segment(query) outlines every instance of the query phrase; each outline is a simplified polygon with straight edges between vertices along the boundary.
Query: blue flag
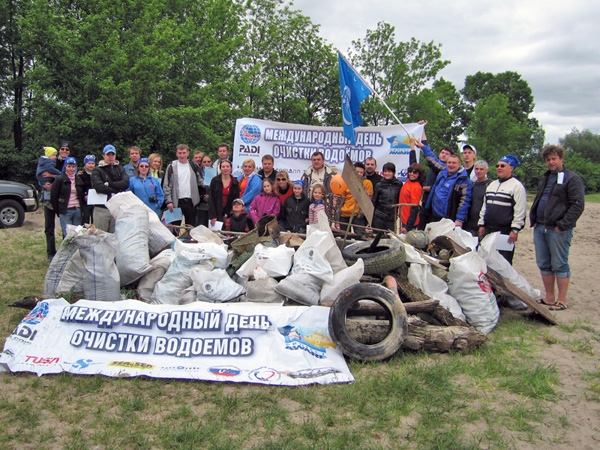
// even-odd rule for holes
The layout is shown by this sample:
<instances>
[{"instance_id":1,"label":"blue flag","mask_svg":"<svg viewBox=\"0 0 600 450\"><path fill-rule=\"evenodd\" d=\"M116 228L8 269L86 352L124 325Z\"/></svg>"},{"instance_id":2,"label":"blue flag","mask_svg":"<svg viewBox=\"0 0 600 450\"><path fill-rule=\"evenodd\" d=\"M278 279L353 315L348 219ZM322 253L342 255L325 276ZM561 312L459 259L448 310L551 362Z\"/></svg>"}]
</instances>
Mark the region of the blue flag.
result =
<instances>
[{"instance_id":1,"label":"blue flag","mask_svg":"<svg viewBox=\"0 0 600 450\"><path fill-rule=\"evenodd\" d=\"M371 92L370 88L366 85L354 69L344 58L339 52L338 57L341 97L344 135L356 146L354 128L362 124L362 118L360 114L360 105L368 96Z\"/></svg>"}]
</instances>

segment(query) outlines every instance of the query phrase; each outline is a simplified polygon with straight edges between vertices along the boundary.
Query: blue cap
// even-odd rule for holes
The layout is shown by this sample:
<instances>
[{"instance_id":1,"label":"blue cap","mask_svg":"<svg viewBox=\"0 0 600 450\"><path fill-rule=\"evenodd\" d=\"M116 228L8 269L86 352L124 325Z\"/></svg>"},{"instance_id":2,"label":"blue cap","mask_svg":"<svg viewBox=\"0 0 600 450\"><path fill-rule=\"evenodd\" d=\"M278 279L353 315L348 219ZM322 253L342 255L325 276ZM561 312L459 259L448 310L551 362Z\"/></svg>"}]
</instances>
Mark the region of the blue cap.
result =
<instances>
[{"instance_id":1,"label":"blue cap","mask_svg":"<svg viewBox=\"0 0 600 450\"><path fill-rule=\"evenodd\" d=\"M150 165L148 158L141 158L140 160L139 158L138 165L142 163L144 163Z\"/></svg>"},{"instance_id":2,"label":"blue cap","mask_svg":"<svg viewBox=\"0 0 600 450\"><path fill-rule=\"evenodd\" d=\"M514 168L515 168L521 165L521 163L518 157L514 155L505 155L500 158L499 161L505 162L507 163Z\"/></svg>"},{"instance_id":3,"label":"blue cap","mask_svg":"<svg viewBox=\"0 0 600 450\"><path fill-rule=\"evenodd\" d=\"M77 165L76 159L73 157L67 157L65 160L64 165Z\"/></svg>"},{"instance_id":4,"label":"blue cap","mask_svg":"<svg viewBox=\"0 0 600 450\"><path fill-rule=\"evenodd\" d=\"M110 145L106 145L103 150L103 154L114 153L116 156L116 150L114 146L109 144Z\"/></svg>"},{"instance_id":5,"label":"blue cap","mask_svg":"<svg viewBox=\"0 0 600 450\"><path fill-rule=\"evenodd\" d=\"M96 162L96 159L94 155L86 155L84 159L84 164L87 164L89 162Z\"/></svg>"}]
</instances>

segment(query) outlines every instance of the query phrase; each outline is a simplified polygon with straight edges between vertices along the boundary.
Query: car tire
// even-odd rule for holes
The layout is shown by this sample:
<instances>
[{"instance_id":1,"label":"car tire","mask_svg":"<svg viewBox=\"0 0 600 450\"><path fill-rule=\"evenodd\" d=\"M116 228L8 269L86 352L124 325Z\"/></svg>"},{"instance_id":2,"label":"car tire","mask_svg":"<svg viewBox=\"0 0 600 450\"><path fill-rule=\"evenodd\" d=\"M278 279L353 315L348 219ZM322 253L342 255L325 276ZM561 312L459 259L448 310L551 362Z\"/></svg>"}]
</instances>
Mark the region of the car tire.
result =
<instances>
[{"instance_id":1,"label":"car tire","mask_svg":"<svg viewBox=\"0 0 600 450\"><path fill-rule=\"evenodd\" d=\"M14 200L7 199L0 201L0 228L13 228L22 226L25 217L25 213L24 209L21 204Z\"/></svg>"},{"instance_id":2,"label":"car tire","mask_svg":"<svg viewBox=\"0 0 600 450\"><path fill-rule=\"evenodd\" d=\"M382 239L378 244L375 251L371 253L366 253L373 241L359 242L349 245L341 252L344 259L349 265L353 265L359 258L363 259L364 265L364 274L372 275L379 274L386 274L404 264L406 260L406 254L405 249L402 243L393 239Z\"/></svg>"},{"instance_id":3,"label":"car tire","mask_svg":"<svg viewBox=\"0 0 600 450\"><path fill-rule=\"evenodd\" d=\"M390 357L398 351L407 336L408 330L408 320L406 311L398 296L388 289L378 284L370 283L360 283L349 287L340 293L330 310L329 321L329 335L344 355L355 360L366 361L379 361ZM346 325L347 312L360 300L371 300L377 302L389 312L390 330L388 334L382 341L375 344L364 344L353 339L348 332Z\"/></svg>"}]
</instances>

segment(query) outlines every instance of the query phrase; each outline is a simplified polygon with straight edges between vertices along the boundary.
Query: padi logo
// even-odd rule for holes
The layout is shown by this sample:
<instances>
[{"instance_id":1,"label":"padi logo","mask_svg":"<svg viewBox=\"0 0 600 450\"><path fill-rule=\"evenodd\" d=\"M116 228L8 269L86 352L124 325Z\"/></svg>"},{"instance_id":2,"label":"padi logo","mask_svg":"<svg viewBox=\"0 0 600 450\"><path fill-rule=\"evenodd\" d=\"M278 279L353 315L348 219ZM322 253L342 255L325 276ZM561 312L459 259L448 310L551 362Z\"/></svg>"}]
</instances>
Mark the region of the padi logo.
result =
<instances>
[{"instance_id":1,"label":"padi logo","mask_svg":"<svg viewBox=\"0 0 600 450\"><path fill-rule=\"evenodd\" d=\"M108 366L119 367L138 369L152 370L156 367L154 365L146 363L131 361L111 361L108 365Z\"/></svg>"},{"instance_id":2,"label":"padi logo","mask_svg":"<svg viewBox=\"0 0 600 450\"><path fill-rule=\"evenodd\" d=\"M229 377L233 377L237 376L241 374L241 370L239 368L232 366L221 366L219 367L211 367L209 368L209 372L214 375L221 376Z\"/></svg>"},{"instance_id":3,"label":"padi logo","mask_svg":"<svg viewBox=\"0 0 600 450\"><path fill-rule=\"evenodd\" d=\"M240 131L240 137L244 143L249 144L256 144L260 140L261 134L260 129L255 125L244 125Z\"/></svg>"},{"instance_id":4,"label":"padi logo","mask_svg":"<svg viewBox=\"0 0 600 450\"><path fill-rule=\"evenodd\" d=\"M38 324L48 315L49 309L47 302L41 302L30 312L25 316L22 322L27 324L34 325Z\"/></svg>"}]
</instances>

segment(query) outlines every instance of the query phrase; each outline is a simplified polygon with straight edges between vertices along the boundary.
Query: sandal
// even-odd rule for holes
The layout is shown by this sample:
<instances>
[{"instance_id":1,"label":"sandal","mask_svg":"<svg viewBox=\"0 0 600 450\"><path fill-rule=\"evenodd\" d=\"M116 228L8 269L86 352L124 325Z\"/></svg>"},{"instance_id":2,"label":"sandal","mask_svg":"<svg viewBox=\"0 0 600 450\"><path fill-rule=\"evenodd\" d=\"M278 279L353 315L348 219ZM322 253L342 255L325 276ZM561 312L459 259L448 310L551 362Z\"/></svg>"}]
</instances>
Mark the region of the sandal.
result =
<instances>
[{"instance_id":1,"label":"sandal","mask_svg":"<svg viewBox=\"0 0 600 450\"><path fill-rule=\"evenodd\" d=\"M546 303L543 298L540 298L536 300L536 303L541 304L541 305L552 306L556 304L557 303Z\"/></svg>"},{"instance_id":2,"label":"sandal","mask_svg":"<svg viewBox=\"0 0 600 450\"><path fill-rule=\"evenodd\" d=\"M568 305L561 302L556 302L555 304L550 306L549 309L550 310L555 311L559 311L566 310L568 307Z\"/></svg>"}]
</instances>

